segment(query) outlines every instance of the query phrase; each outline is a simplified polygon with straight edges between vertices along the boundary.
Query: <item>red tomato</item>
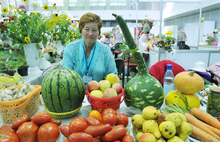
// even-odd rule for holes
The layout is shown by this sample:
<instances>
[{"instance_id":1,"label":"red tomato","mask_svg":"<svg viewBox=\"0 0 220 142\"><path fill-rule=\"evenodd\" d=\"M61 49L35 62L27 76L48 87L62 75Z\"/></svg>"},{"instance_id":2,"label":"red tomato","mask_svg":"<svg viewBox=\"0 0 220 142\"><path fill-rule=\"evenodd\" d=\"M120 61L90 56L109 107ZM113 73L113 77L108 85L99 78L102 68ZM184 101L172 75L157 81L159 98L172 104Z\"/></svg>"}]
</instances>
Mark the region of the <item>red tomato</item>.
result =
<instances>
[{"instance_id":1,"label":"red tomato","mask_svg":"<svg viewBox=\"0 0 220 142\"><path fill-rule=\"evenodd\" d=\"M116 124L117 122L117 115L116 115L113 113L107 113L103 115L102 116L102 120L103 124L107 124L108 123L112 126Z\"/></svg>"},{"instance_id":2,"label":"red tomato","mask_svg":"<svg viewBox=\"0 0 220 142\"><path fill-rule=\"evenodd\" d=\"M117 115L116 109L115 111L113 108L108 108L106 109L102 112L102 116L103 115L107 113L115 113L113 114Z\"/></svg>"},{"instance_id":3,"label":"red tomato","mask_svg":"<svg viewBox=\"0 0 220 142\"><path fill-rule=\"evenodd\" d=\"M52 118L53 117L49 114L45 112L37 112L32 118L32 120L35 124L39 126L45 123L51 122Z\"/></svg>"},{"instance_id":4,"label":"red tomato","mask_svg":"<svg viewBox=\"0 0 220 142\"><path fill-rule=\"evenodd\" d=\"M15 130L11 128L13 127L9 125L2 125L0 129L1 130L11 131L11 132L15 133Z\"/></svg>"},{"instance_id":5,"label":"red tomato","mask_svg":"<svg viewBox=\"0 0 220 142\"><path fill-rule=\"evenodd\" d=\"M95 126L88 126L85 131L86 133L90 134L94 137L99 136L103 136L104 135L111 130L112 130L112 128L110 124L103 124L105 125Z\"/></svg>"},{"instance_id":6,"label":"red tomato","mask_svg":"<svg viewBox=\"0 0 220 142\"><path fill-rule=\"evenodd\" d=\"M82 132L74 132L76 133L72 133L68 138L68 141L71 142L91 142L93 138L92 135Z\"/></svg>"},{"instance_id":7,"label":"red tomato","mask_svg":"<svg viewBox=\"0 0 220 142\"><path fill-rule=\"evenodd\" d=\"M65 142L69 142L67 138L66 140L62 141Z\"/></svg>"},{"instance_id":8,"label":"red tomato","mask_svg":"<svg viewBox=\"0 0 220 142\"><path fill-rule=\"evenodd\" d=\"M128 124L128 118L126 114L122 113L118 113L117 116L117 121L116 125L124 125L125 128Z\"/></svg>"},{"instance_id":9,"label":"red tomato","mask_svg":"<svg viewBox=\"0 0 220 142\"><path fill-rule=\"evenodd\" d=\"M86 119L87 124L91 126L98 126L103 124L97 119L92 117L93 116L88 116Z\"/></svg>"},{"instance_id":10,"label":"red tomato","mask_svg":"<svg viewBox=\"0 0 220 142\"><path fill-rule=\"evenodd\" d=\"M46 123L40 126L40 127L37 134L37 138L39 142L56 142L56 141L58 138L60 133L59 128L56 124L49 122L50 123Z\"/></svg>"},{"instance_id":11,"label":"red tomato","mask_svg":"<svg viewBox=\"0 0 220 142\"><path fill-rule=\"evenodd\" d=\"M2 130L0 130L0 142L19 142L19 140L16 134L10 131Z\"/></svg>"},{"instance_id":12,"label":"red tomato","mask_svg":"<svg viewBox=\"0 0 220 142\"><path fill-rule=\"evenodd\" d=\"M134 138L130 135L126 135L122 138L122 142L135 142Z\"/></svg>"},{"instance_id":13,"label":"red tomato","mask_svg":"<svg viewBox=\"0 0 220 142\"><path fill-rule=\"evenodd\" d=\"M87 122L85 120L87 119L83 118L85 119L79 118L76 119L75 117L69 124L69 130L71 133L78 132L84 132L85 130L88 126Z\"/></svg>"},{"instance_id":14,"label":"red tomato","mask_svg":"<svg viewBox=\"0 0 220 142\"><path fill-rule=\"evenodd\" d=\"M27 122L31 120L31 117L29 115L25 114L20 117L16 118L15 118L12 124L12 129L17 130L19 126L25 122Z\"/></svg>"},{"instance_id":15,"label":"red tomato","mask_svg":"<svg viewBox=\"0 0 220 142\"><path fill-rule=\"evenodd\" d=\"M35 123L31 122L25 122L17 129L16 134L18 137L20 142L35 142L37 139L37 135L38 127Z\"/></svg>"},{"instance_id":16,"label":"red tomato","mask_svg":"<svg viewBox=\"0 0 220 142\"><path fill-rule=\"evenodd\" d=\"M117 140L125 136L127 132L127 129L122 125L118 125L114 127L113 127L111 131L107 132L105 135L105 139L108 141L112 141Z\"/></svg>"},{"instance_id":17,"label":"red tomato","mask_svg":"<svg viewBox=\"0 0 220 142\"><path fill-rule=\"evenodd\" d=\"M115 140L112 142L122 142L119 140Z\"/></svg>"},{"instance_id":18,"label":"red tomato","mask_svg":"<svg viewBox=\"0 0 220 142\"><path fill-rule=\"evenodd\" d=\"M81 120L86 122L86 119L83 117L77 117L72 120Z\"/></svg>"},{"instance_id":19,"label":"red tomato","mask_svg":"<svg viewBox=\"0 0 220 142\"><path fill-rule=\"evenodd\" d=\"M100 142L102 141L98 138L94 138L93 136L92 142Z\"/></svg>"},{"instance_id":20,"label":"red tomato","mask_svg":"<svg viewBox=\"0 0 220 142\"><path fill-rule=\"evenodd\" d=\"M67 139L68 137L71 133L69 130L69 125L63 125L61 126L60 127L60 131Z\"/></svg>"},{"instance_id":21,"label":"red tomato","mask_svg":"<svg viewBox=\"0 0 220 142\"><path fill-rule=\"evenodd\" d=\"M63 123L62 122L61 120L53 120L52 118L51 122L57 124L55 125L59 126Z\"/></svg>"}]
</instances>

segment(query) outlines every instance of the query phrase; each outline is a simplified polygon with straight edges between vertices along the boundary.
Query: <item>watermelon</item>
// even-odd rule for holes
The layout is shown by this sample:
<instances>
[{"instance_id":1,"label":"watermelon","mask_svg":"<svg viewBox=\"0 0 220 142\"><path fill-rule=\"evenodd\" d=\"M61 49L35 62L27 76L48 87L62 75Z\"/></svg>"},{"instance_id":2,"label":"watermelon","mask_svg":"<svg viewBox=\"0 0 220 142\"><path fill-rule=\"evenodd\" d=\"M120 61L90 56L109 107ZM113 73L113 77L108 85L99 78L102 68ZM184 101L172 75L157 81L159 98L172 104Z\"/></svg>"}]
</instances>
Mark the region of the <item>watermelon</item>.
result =
<instances>
[{"instance_id":1,"label":"watermelon","mask_svg":"<svg viewBox=\"0 0 220 142\"><path fill-rule=\"evenodd\" d=\"M155 78L149 74L149 73L142 55L139 51L138 53L138 48L133 38L127 25L125 21L121 16L114 14L112 14L116 19L121 29L129 48L134 58L138 68L138 74L134 77L126 84L125 89L125 103L128 107L132 106L142 110L147 106L153 106L157 108L158 109L162 106L164 99L164 93L163 88L159 81Z\"/></svg>"},{"instance_id":2,"label":"watermelon","mask_svg":"<svg viewBox=\"0 0 220 142\"><path fill-rule=\"evenodd\" d=\"M57 69L48 73L44 78L42 82L42 97L45 104L45 105L49 111L59 113L68 112L76 109L80 107L81 106L84 99L85 93L85 86L83 81L81 77L78 73L73 70L69 69Z\"/></svg>"}]
</instances>

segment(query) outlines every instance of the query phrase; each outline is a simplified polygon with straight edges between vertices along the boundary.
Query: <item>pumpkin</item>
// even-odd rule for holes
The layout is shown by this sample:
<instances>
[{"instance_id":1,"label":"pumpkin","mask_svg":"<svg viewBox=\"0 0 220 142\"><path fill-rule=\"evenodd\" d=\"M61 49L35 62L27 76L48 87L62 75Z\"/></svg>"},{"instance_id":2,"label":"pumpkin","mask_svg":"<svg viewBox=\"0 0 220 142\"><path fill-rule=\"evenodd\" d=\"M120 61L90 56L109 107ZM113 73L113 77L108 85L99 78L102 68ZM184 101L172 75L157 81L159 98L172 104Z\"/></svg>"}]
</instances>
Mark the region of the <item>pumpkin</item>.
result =
<instances>
[{"instance_id":1,"label":"pumpkin","mask_svg":"<svg viewBox=\"0 0 220 142\"><path fill-rule=\"evenodd\" d=\"M177 90L184 93L189 94L193 94L198 92L202 90L204 86L204 81L201 76L200 76L196 73L194 72L196 71L185 71L178 73L174 78L174 85L176 89Z\"/></svg>"},{"instance_id":2,"label":"pumpkin","mask_svg":"<svg viewBox=\"0 0 220 142\"><path fill-rule=\"evenodd\" d=\"M183 96L185 95L187 99L187 103L188 102L190 108L197 107L195 108L199 108L200 106L200 101L199 97L195 94L185 94L177 90L173 90L171 91L166 95L165 100L165 104L168 105L175 103L180 104L178 105L185 107L183 108L187 109L185 104L181 98L179 97L181 96L185 97Z\"/></svg>"},{"instance_id":3,"label":"pumpkin","mask_svg":"<svg viewBox=\"0 0 220 142\"><path fill-rule=\"evenodd\" d=\"M125 99L124 99L126 106L130 107L131 106L142 110L147 106L153 106L158 109L162 106L164 99L164 93L163 88L159 81L155 78L149 74L149 73L142 55L139 51L138 53L138 48L125 21L121 16L114 14L112 14L116 19L121 29L126 41L131 53L134 58L138 68L138 74L130 80L127 83L124 90L125 90Z\"/></svg>"}]
</instances>

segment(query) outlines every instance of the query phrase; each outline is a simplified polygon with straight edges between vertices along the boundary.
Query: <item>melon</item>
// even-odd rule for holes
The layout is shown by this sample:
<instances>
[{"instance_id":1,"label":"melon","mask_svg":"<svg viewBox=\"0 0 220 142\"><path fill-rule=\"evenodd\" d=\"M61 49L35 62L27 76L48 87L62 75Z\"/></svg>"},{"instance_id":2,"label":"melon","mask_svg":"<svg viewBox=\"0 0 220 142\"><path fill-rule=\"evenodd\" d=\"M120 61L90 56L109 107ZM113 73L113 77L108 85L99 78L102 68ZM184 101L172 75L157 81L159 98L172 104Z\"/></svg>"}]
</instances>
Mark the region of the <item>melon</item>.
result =
<instances>
[{"instance_id":1,"label":"melon","mask_svg":"<svg viewBox=\"0 0 220 142\"><path fill-rule=\"evenodd\" d=\"M134 58L138 68L138 74L130 80L129 81L126 85L125 90L125 103L128 107L132 106L142 110L147 106L153 106L157 108L158 109L162 106L164 99L164 93L163 88L159 81L154 77L150 75L146 66L145 62L141 53L136 51L138 51L139 50L133 38L127 25L125 21L120 15L112 14L116 19L122 31L126 41L131 53Z\"/></svg>"},{"instance_id":2,"label":"melon","mask_svg":"<svg viewBox=\"0 0 220 142\"><path fill-rule=\"evenodd\" d=\"M76 109L80 107L81 106L84 99L85 93L85 86L81 76L76 72L74 70L68 69L57 69L48 73L44 78L42 82L42 97L45 104L45 105L49 111L59 113L68 112Z\"/></svg>"}]
</instances>

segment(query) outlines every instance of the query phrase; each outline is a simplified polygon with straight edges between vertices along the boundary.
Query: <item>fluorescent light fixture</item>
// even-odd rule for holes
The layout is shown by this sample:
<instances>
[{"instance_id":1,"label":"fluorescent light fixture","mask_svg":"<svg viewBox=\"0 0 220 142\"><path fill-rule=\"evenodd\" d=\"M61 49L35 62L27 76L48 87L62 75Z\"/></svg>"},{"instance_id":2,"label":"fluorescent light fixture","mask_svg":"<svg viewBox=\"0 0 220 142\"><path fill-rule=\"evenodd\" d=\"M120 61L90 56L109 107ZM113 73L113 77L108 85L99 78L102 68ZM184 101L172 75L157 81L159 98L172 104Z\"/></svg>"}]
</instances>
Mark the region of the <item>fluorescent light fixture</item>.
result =
<instances>
[{"instance_id":1,"label":"fluorescent light fixture","mask_svg":"<svg viewBox=\"0 0 220 142\"><path fill-rule=\"evenodd\" d=\"M177 2L182 3L186 2L191 3L195 3L202 2L202 0L162 0L162 2ZM138 2L161 2L161 0L138 0Z\"/></svg>"}]
</instances>

